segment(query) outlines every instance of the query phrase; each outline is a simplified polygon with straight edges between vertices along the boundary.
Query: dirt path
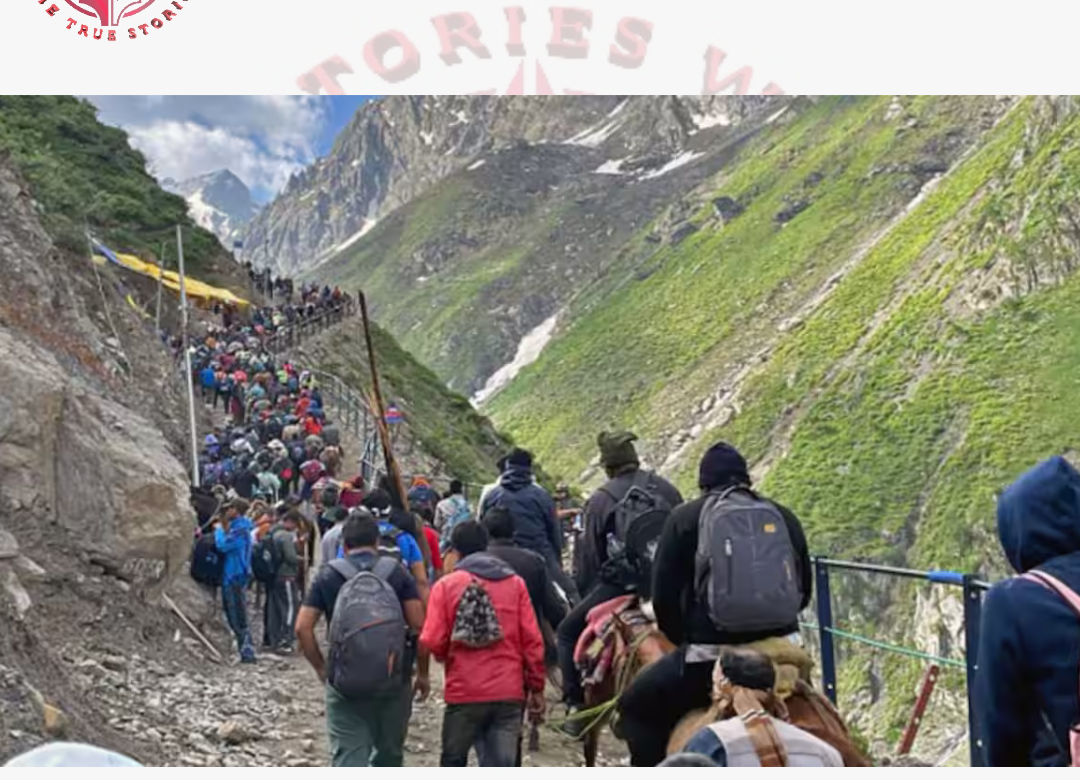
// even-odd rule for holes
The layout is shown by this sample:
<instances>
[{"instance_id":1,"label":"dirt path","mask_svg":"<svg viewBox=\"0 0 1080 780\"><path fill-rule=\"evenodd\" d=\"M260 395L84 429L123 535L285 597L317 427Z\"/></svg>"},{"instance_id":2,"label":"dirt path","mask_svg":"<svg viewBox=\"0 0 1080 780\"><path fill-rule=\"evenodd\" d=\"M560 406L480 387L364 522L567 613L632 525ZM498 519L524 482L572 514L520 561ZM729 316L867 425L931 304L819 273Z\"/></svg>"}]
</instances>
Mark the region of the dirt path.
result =
<instances>
[{"instance_id":1,"label":"dirt path","mask_svg":"<svg viewBox=\"0 0 1080 780\"><path fill-rule=\"evenodd\" d=\"M123 657L104 651L67 654L85 694L107 718L108 726L131 740L147 757L155 756L157 765L198 767L329 766L322 688L305 660L301 656L283 658L263 654L256 666L206 664L193 671L190 664L146 659L138 655ZM433 693L427 702L415 704L405 749L405 766L438 766L443 703L441 666L433 665ZM540 751L524 755L525 766L581 766L581 746L546 727L541 732ZM620 765L625 752L623 746L606 733L601 744L600 765ZM550 693L552 718L562 714Z\"/></svg>"}]
</instances>

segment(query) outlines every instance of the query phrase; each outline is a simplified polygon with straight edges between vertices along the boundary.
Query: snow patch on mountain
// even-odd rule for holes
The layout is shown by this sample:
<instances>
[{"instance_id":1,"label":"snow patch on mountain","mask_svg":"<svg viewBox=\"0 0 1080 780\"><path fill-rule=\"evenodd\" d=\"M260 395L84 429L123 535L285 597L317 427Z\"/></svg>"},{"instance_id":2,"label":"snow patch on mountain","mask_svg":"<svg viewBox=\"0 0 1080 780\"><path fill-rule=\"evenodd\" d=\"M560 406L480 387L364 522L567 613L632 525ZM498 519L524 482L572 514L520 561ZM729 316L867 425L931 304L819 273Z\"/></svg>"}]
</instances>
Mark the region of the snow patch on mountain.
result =
<instances>
[{"instance_id":1,"label":"snow patch on mountain","mask_svg":"<svg viewBox=\"0 0 1080 780\"><path fill-rule=\"evenodd\" d=\"M472 397L473 406L479 407L509 383L526 367L536 361L553 336L559 317L558 311L524 336L519 343L515 356L511 362L503 366L490 376L482 389Z\"/></svg>"},{"instance_id":2,"label":"snow patch on mountain","mask_svg":"<svg viewBox=\"0 0 1080 780\"><path fill-rule=\"evenodd\" d=\"M608 160L595 169L594 173L609 175L621 175L622 173L621 168L626 161L625 157L624 159L612 160Z\"/></svg>"},{"instance_id":3,"label":"snow patch on mountain","mask_svg":"<svg viewBox=\"0 0 1080 780\"><path fill-rule=\"evenodd\" d=\"M697 152L685 151L658 169L649 171L639 177L637 181L642 181L657 178L686 165L704 156L704 152Z\"/></svg>"}]
</instances>

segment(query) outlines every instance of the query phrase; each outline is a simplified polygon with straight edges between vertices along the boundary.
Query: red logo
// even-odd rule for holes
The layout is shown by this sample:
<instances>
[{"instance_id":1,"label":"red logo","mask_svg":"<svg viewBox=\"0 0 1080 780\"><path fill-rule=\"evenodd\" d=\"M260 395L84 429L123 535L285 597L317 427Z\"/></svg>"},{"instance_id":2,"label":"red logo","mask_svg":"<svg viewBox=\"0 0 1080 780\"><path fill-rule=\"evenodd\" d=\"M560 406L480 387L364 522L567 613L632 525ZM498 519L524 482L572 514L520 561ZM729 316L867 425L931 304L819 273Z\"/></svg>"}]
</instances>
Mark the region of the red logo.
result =
<instances>
[{"instance_id":1,"label":"red logo","mask_svg":"<svg viewBox=\"0 0 1080 780\"><path fill-rule=\"evenodd\" d=\"M118 41L125 32L128 40L150 35L151 29L158 30L163 29L186 9L189 0L52 0L37 0L38 4L43 6L48 16L64 19L60 4L65 3L73 11L72 16L66 18L67 29L75 32L77 36L97 40ZM126 24L132 25L118 35L118 29Z\"/></svg>"},{"instance_id":2,"label":"red logo","mask_svg":"<svg viewBox=\"0 0 1080 780\"><path fill-rule=\"evenodd\" d=\"M68 4L77 11L88 16L96 16L102 27L119 26L121 19L134 16L153 4L156 0L65 0Z\"/></svg>"}]
</instances>

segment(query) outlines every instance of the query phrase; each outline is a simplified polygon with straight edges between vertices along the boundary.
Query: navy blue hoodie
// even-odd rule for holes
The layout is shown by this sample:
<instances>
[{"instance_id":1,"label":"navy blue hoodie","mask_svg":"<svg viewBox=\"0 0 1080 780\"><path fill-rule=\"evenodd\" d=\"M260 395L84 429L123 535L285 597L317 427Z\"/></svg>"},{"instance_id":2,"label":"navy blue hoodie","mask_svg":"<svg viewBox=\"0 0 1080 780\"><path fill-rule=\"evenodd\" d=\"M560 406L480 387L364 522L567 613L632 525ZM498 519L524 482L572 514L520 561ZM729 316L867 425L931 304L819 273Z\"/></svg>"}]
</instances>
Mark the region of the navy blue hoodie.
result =
<instances>
[{"instance_id":1,"label":"navy blue hoodie","mask_svg":"<svg viewBox=\"0 0 1080 780\"><path fill-rule=\"evenodd\" d=\"M1037 583L1012 578L995 585L985 596L974 701L987 766L1068 766L1069 728L1080 722L1080 619L1061 597ZM1022 574L1038 567L1080 594L1080 474L1062 457L1054 457L1028 471L1002 494L998 506L998 531L1004 552L1013 569Z\"/></svg>"},{"instance_id":2,"label":"navy blue hoodie","mask_svg":"<svg viewBox=\"0 0 1080 780\"><path fill-rule=\"evenodd\" d=\"M490 491L480 508L481 517L492 507L502 505L509 511L514 520L514 542L520 547L534 551L551 560L559 561L562 545L562 536L556 517L555 503L545 489L534 483L532 471L524 468L510 467L501 477L498 486Z\"/></svg>"}]
</instances>

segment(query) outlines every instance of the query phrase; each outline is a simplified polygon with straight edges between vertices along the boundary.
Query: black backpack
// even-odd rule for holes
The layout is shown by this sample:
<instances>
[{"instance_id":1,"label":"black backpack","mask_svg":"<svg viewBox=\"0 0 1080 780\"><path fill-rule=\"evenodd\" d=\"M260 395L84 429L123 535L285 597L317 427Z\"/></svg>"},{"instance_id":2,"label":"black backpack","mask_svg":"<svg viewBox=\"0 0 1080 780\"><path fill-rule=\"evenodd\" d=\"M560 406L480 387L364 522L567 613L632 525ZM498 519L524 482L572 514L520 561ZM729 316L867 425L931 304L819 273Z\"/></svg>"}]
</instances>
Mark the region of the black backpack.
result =
<instances>
[{"instance_id":1,"label":"black backpack","mask_svg":"<svg viewBox=\"0 0 1080 780\"><path fill-rule=\"evenodd\" d=\"M604 490L616 503L611 512L613 530L608 534L607 558L601 571L603 580L637 591L644 600L650 598L653 561L664 525L673 508L661 493L655 473L638 470L629 488L620 498Z\"/></svg>"},{"instance_id":2,"label":"black backpack","mask_svg":"<svg viewBox=\"0 0 1080 780\"><path fill-rule=\"evenodd\" d=\"M282 555L279 547L274 538L274 532L271 530L266 532L252 550L251 568L253 577L259 582L268 585L274 583L282 562Z\"/></svg>"},{"instance_id":3,"label":"black backpack","mask_svg":"<svg viewBox=\"0 0 1080 780\"><path fill-rule=\"evenodd\" d=\"M190 568L191 577L197 582L214 587L220 586L223 578L224 556L217 550L213 533L205 533L194 542L191 559Z\"/></svg>"}]
</instances>

